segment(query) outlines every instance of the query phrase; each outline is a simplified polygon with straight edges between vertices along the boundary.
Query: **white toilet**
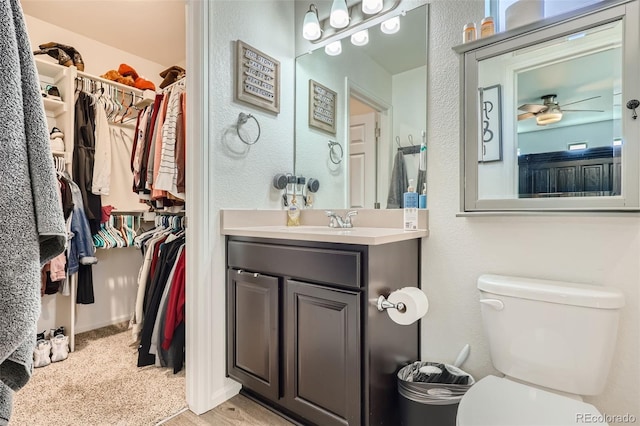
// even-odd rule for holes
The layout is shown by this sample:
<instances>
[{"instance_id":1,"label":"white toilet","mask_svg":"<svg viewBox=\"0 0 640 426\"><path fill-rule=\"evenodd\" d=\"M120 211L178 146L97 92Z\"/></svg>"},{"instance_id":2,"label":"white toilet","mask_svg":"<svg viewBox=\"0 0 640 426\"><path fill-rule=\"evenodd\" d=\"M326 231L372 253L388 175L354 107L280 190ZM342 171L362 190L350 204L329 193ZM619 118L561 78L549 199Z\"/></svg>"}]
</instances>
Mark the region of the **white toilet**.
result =
<instances>
[{"instance_id":1,"label":"white toilet","mask_svg":"<svg viewBox=\"0 0 640 426\"><path fill-rule=\"evenodd\" d=\"M495 275L482 275L478 280L482 317L490 348L492 363L505 377L488 376L480 380L465 394L458 407L457 426L563 426L583 424L606 425L605 420L595 407L582 401L581 395L597 395L603 391L609 371L616 343L619 311L624 305L624 295L618 289L580 284Z\"/></svg>"}]
</instances>

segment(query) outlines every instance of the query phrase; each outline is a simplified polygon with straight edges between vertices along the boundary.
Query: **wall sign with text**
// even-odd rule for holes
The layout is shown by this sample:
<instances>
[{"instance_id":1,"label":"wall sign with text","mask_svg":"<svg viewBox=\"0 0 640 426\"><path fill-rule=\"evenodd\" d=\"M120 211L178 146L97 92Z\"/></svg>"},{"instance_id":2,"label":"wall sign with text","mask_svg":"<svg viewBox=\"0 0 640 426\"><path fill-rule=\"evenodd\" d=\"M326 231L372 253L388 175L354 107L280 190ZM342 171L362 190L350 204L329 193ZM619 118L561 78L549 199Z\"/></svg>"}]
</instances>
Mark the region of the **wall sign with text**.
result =
<instances>
[{"instance_id":1,"label":"wall sign with text","mask_svg":"<svg viewBox=\"0 0 640 426\"><path fill-rule=\"evenodd\" d=\"M478 160L480 162L502 161L502 141L501 112L501 85L496 85L488 87L479 89L480 101L480 111L481 115L480 122L480 130Z\"/></svg>"},{"instance_id":2,"label":"wall sign with text","mask_svg":"<svg viewBox=\"0 0 640 426\"><path fill-rule=\"evenodd\" d=\"M309 80L309 126L317 128L336 135L336 115L337 93L313 80Z\"/></svg>"},{"instance_id":3,"label":"wall sign with text","mask_svg":"<svg viewBox=\"0 0 640 426\"><path fill-rule=\"evenodd\" d=\"M236 99L256 106L272 112L279 113L280 109L280 62L243 42L239 40L236 43Z\"/></svg>"}]
</instances>

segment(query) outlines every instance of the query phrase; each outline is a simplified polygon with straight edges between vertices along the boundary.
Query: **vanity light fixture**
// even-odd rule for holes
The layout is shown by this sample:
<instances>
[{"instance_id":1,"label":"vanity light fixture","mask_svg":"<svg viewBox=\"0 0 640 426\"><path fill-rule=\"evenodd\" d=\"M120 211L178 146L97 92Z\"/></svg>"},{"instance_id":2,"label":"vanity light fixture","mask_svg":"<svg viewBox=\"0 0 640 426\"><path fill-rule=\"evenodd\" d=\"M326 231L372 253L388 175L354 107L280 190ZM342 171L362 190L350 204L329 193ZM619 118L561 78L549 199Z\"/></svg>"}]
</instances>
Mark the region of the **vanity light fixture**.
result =
<instances>
[{"instance_id":1,"label":"vanity light fixture","mask_svg":"<svg viewBox=\"0 0 640 426\"><path fill-rule=\"evenodd\" d=\"M331 43L325 46L325 53L330 56L336 56L341 54L342 50L341 42L342 41L338 40L336 41Z\"/></svg>"},{"instance_id":2,"label":"vanity light fixture","mask_svg":"<svg viewBox=\"0 0 640 426\"><path fill-rule=\"evenodd\" d=\"M362 3L362 9L363 13L370 15L371 14L375 14L381 11L383 7L383 0L363 0Z\"/></svg>"},{"instance_id":3,"label":"vanity light fixture","mask_svg":"<svg viewBox=\"0 0 640 426\"><path fill-rule=\"evenodd\" d=\"M311 4L309 10L305 15L303 25L303 37L308 40L317 40L321 35L321 30L318 18L318 14L316 6L313 4Z\"/></svg>"},{"instance_id":4,"label":"vanity light fixture","mask_svg":"<svg viewBox=\"0 0 640 426\"><path fill-rule=\"evenodd\" d=\"M356 46L362 46L366 45L369 41L369 38L368 29L364 29L364 30L358 32L351 35L351 43Z\"/></svg>"},{"instance_id":5,"label":"vanity light fixture","mask_svg":"<svg viewBox=\"0 0 640 426\"><path fill-rule=\"evenodd\" d=\"M391 35L399 30L399 19L395 15L403 15L407 12L399 8L403 0L350 0L350 4L345 0L332 0L332 7L329 15L324 17L314 4L311 4L304 17L302 28L302 36L316 46L325 46L339 39L350 37L370 27L386 22L383 26L383 31ZM364 42L363 35L355 37L356 41L353 43Z\"/></svg>"},{"instance_id":6,"label":"vanity light fixture","mask_svg":"<svg viewBox=\"0 0 640 426\"><path fill-rule=\"evenodd\" d=\"M346 2L346 0L334 0L332 5L330 17L330 25L333 27L338 29L347 27L349 24L349 14Z\"/></svg>"},{"instance_id":7,"label":"vanity light fixture","mask_svg":"<svg viewBox=\"0 0 640 426\"><path fill-rule=\"evenodd\" d=\"M380 26L382 32L386 34L393 34L399 31L400 27L400 18L399 16L395 16L383 22L382 21L381 28Z\"/></svg>"}]
</instances>

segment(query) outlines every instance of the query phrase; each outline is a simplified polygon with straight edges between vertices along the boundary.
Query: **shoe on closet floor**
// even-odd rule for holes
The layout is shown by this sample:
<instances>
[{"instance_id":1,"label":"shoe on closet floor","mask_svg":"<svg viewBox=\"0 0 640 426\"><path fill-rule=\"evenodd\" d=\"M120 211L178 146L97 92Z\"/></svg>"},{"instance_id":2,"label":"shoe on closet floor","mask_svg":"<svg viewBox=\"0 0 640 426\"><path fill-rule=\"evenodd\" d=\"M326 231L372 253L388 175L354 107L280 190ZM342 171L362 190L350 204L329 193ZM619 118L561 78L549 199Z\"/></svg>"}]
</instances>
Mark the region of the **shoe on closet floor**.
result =
<instances>
[{"instance_id":1,"label":"shoe on closet floor","mask_svg":"<svg viewBox=\"0 0 640 426\"><path fill-rule=\"evenodd\" d=\"M57 362L62 361L68 358L69 350L69 337L62 334L59 334L51 337L51 362Z\"/></svg>"},{"instance_id":2,"label":"shoe on closet floor","mask_svg":"<svg viewBox=\"0 0 640 426\"><path fill-rule=\"evenodd\" d=\"M49 365L51 362L50 353L51 355L51 344L50 340L45 340L45 332L41 332L43 333L38 333L36 347L34 348L33 359L35 368L43 367Z\"/></svg>"}]
</instances>

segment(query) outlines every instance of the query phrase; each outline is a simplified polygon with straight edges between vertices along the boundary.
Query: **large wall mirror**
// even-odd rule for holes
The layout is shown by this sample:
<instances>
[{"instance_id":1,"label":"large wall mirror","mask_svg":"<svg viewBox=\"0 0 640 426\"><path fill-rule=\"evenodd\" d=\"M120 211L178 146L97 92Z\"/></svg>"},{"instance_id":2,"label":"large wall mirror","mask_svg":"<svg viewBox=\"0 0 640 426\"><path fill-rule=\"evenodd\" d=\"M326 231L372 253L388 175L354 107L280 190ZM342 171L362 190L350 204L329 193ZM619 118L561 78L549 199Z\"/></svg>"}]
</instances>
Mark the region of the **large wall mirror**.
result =
<instances>
[{"instance_id":1,"label":"large wall mirror","mask_svg":"<svg viewBox=\"0 0 640 426\"><path fill-rule=\"evenodd\" d=\"M314 198L314 208L387 208L392 171L398 148L405 147L406 179L419 180L419 154L409 147L414 146L418 148L422 141L422 132L426 131L426 102L427 4L408 10L400 16L400 30L393 34L382 33L378 24L369 28L369 42L363 46L353 45L349 38L341 40L342 52L334 56L327 54L324 48L318 48L296 58L295 173L320 180L320 190ZM314 104L322 109L314 121ZM330 156L330 145L335 153Z\"/></svg>"},{"instance_id":2,"label":"large wall mirror","mask_svg":"<svg viewBox=\"0 0 640 426\"><path fill-rule=\"evenodd\" d=\"M463 103L464 192L463 207L464 211L503 210L615 210L638 209L639 123L626 106L628 100L640 98L638 79L638 2L608 2L543 22L510 38L508 33L494 43L456 48L463 53L464 80Z\"/></svg>"}]
</instances>

